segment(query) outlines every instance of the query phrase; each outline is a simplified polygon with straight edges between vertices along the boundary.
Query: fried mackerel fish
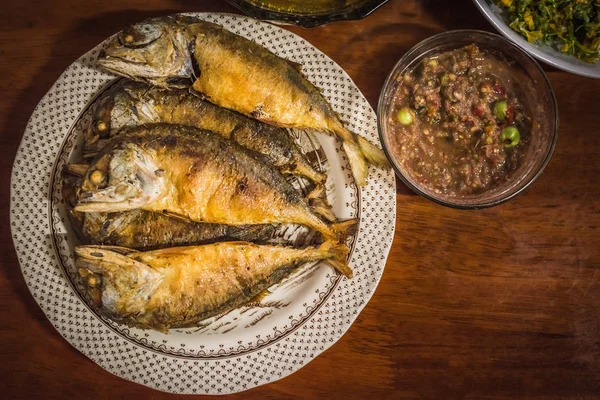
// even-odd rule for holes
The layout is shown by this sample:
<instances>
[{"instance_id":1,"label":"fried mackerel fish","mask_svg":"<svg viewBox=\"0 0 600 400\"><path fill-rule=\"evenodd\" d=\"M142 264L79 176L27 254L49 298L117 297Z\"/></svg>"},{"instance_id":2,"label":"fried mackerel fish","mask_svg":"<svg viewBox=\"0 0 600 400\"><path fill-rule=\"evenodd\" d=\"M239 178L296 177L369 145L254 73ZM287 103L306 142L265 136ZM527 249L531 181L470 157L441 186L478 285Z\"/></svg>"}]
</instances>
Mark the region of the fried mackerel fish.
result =
<instances>
[{"instance_id":1,"label":"fried mackerel fish","mask_svg":"<svg viewBox=\"0 0 600 400\"><path fill-rule=\"evenodd\" d=\"M192 86L193 90L214 104L276 126L315 129L333 134L342 139L357 185L364 186L368 173L368 162L384 167L388 166L387 159L381 150L361 136L351 132L345 128L318 89L301 74L297 65L277 56L258 44L228 31L218 25L189 17L171 16L149 20L132 26L117 35L99 56L97 64L109 71L135 80L144 81L163 88Z\"/></svg>"},{"instance_id":2,"label":"fried mackerel fish","mask_svg":"<svg viewBox=\"0 0 600 400\"><path fill-rule=\"evenodd\" d=\"M312 261L325 260L347 276L352 276L346 260L349 250L345 245L327 241L320 246L301 249L280 246L260 245L244 242L229 242L187 247L178 247L145 252L141 252L115 247L80 246L75 249L77 267L80 275L87 284L87 290L100 311L116 321L139 327L167 332L169 328L190 326L202 320L228 311L246 302L280 280L299 265Z\"/></svg>"},{"instance_id":3,"label":"fried mackerel fish","mask_svg":"<svg viewBox=\"0 0 600 400\"><path fill-rule=\"evenodd\" d=\"M132 128L112 140L92 162L81 183L78 202L74 209L77 212L101 212L108 213L140 209L188 219L196 222L222 224L237 226L255 224L288 223L304 225L321 233L324 239L342 242L356 231L358 220L354 219L335 223L324 222L319 215L280 173L276 168L260 159L256 154L211 132L177 125L159 124Z\"/></svg>"},{"instance_id":4,"label":"fried mackerel fish","mask_svg":"<svg viewBox=\"0 0 600 400\"><path fill-rule=\"evenodd\" d=\"M62 191L70 221L74 231L83 244L108 245L124 247L140 250L147 250L184 245L194 245L212 242L218 242L238 240L256 242L265 242L273 237L276 227L272 224L241 226L232 226L220 224L197 223L186 219L178 218L139 209L121 212L109 213L81 213L73 210L77 202L76 187L74 180L70 175L63 179ZM83 175L87 170L87 165L83 165Z\"/></svg>"},{"instance_id":5,"label":"fried mackerel fish","mask_svg":"<svg viewBox=\"0 0 600 400\"><path fill-rule=\"evenodd\" d=\"M101 98L95 108L85 142L85 154L96 154L106 143L108 139L117 135L125 128L143 124L164 123L184 125L212 131L266 157L267 161L279 168L282 173L304 176L316 184L324 183L326 176L314 169L285 129L266 124L202 100L185 89L164 90L139 82L127 81L106 92Z\"/></svg>"}]
</instances>

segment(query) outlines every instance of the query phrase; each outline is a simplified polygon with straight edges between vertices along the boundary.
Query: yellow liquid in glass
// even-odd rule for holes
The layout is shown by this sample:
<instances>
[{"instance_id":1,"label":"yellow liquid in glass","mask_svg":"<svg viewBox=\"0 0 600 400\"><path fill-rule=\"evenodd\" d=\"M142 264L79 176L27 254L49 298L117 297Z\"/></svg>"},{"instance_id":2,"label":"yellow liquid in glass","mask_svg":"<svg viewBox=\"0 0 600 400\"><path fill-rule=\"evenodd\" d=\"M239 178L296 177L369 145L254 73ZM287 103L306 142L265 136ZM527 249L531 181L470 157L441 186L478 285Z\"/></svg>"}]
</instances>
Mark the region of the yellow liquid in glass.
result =
<instances>
[{"instance_id":1,"label":"yellow liquid in glass","mask_svg":"<svg viewBox=\"0 0 600 400\"><path fill-rule=\"evenodd\" d=\"M248 0L248 3L269 10L289 14L314 15L324 14L334 11L338 11L351 6L364 2L366 0Z\"/></svg>"}]
</instances>

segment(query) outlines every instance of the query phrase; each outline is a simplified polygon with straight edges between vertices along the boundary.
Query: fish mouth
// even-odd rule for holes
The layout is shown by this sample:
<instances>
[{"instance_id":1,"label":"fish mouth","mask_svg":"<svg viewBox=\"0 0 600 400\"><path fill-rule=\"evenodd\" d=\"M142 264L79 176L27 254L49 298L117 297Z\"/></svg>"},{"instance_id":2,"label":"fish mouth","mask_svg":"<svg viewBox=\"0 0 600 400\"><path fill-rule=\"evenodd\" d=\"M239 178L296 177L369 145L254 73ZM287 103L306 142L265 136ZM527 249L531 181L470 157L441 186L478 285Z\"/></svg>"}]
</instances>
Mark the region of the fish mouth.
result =
<instances>
[{"instance_id":1,"label":"fish mouth","mask_svg":"<svg viewBox=\"0 0 600 400\"><path fill-rule=\"evenodd\" d=\"M103 49L98 58L96 62L99 66L108 71L116 75L124 76L129 79L140 81L139 77L138 77L123 71L129 67L143 68L147 63L139 61L139 62L130 60L117 56L109 56L105 54Z\"/></svg>"},{"instance_id":2,"label":"fish mouth","mask_svg":"<svg viewBox=\"0 0 600 400\"><path fill-rule=\"evenodd\" d=\"M121 76L131 80L148 84L162 88L187 88L191 86L191 82L189 78L182 77L162 78L152 67L141 61L139 62L130 60L116 56L107 56L104 58L98 58L97 65L103 69L115 75Z\"/></svg>"},{"instance_id":3,"label":"fish mouth","mask_svg":"<svg viewBox=\"0 0 600 400\"><path fill-rule=\"evenodd\" d=\"M157 71L149 64L144 55L143 50L128 48L121 45L116 37L108 46L100 51L96 60L96 64L100 67L114 74L124 76L138 81L140 77L144 78L153 78L157 77Z\"/></svg>"},{"instance_id":4,"label":"fish mouth","mask_svg":"<svg viewBox=\"0 0 600 400\"><path fill-rule=\"evenodd\" d=\"M104 67L109 64L113 61L124 64L144 65L147 63L144 61L137 61L125 58L125 57L117 55L113 55L107 54L105 49L100 51L98 56L97 63Z\"/></svg>"}]
</instances>

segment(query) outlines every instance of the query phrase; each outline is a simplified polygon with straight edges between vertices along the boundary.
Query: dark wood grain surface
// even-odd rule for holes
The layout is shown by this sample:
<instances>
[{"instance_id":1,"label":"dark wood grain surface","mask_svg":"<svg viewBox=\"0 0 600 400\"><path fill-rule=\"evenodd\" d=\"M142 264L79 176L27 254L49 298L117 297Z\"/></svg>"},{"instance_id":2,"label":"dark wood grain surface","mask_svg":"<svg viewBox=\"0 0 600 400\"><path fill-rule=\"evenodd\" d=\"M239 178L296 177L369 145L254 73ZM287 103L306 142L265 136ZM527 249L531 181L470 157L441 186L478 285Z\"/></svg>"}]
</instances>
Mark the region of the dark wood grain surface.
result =
<instances>
[{"instance_id":1,"label":"dark wood grain surface","mask_svg":"<svg viewBox=\"0 0 600 400\"><path fill-rule=\"evenodd\" d=\"M266 399L292 398L351 398L594 399L600 397L600 113L600 80L587 79L546 67L558 99L560 114L560 136L553 158L541 177L525 192L507 204L483 211L457 211L432 204L398 184L396 236L383 277L372 299L345 336L330 349L290 377L245 393L245 398ZM174 397L116 378L76 351L55 331L27 290L13 246L8 221L10 172L18 144L35 105L69 64L102 40L130 23L154 16L183 11L237 11L220 1L180 0L85 1L75 0L11 0L2 3L0 15L0 204L0 397L9 399L118 398L161 398ZM393 0L363 21L337 23L314 29L289 28L317 46L346 70L374 107L386 76L400 56L419 41L438 32L460 28L491 29L470 1Z\"/></svg>"}]
</instances>

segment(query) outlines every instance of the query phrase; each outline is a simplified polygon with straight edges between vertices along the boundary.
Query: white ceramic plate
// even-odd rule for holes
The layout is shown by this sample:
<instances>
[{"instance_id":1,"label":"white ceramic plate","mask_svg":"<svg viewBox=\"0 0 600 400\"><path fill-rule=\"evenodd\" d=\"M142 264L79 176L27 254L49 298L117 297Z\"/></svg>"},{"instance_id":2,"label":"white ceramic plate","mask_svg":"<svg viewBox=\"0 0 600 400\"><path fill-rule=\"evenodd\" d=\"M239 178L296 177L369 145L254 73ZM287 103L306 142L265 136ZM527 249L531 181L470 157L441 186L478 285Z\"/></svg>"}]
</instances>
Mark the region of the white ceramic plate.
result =
<instances>
[{"instance_id":1,"label":"white ceramic plate","mask_svg":"<svg viewBox=\"0 0 600 400\"><path fill-rule=\"evenodd\" d=\"M482 13L488 20L500 33L514 42L538 59L559 69L580 75L595 78L600 78L600 62L591 64L578 60L576 57L563 54L549 46L529 42L508 26L500 8L491 0L473 0L476 5Z\"/></svg>"},{"instance_id":2,"label":"white ceramic plate","mask_svg":"<svg viewBox=\"0 0 600 400\"><path fill-rule=\"evenodd\" d=\"M351 247L350 264L356 275L351 281L341 277L325 264L307 265L270 290L271 294L260 302L242 307L227 314L204 322L193 328L172 330L167 334L130 328L113 322L97 314L87 303L74 269L72 250L78 243L70 228L61 193L61 171L66 163L77 158L81 148L81 134L89 118L89 109L99 94L114 83L116 77L95 68L95 60L105 41L67 68L36 108L28 124L14 163L11 184L11 229L22 272L32 294L53 325L66 340L92 360L115 375L160 390L178 393L223 394L241 391L283 378L302 367L338 340L347 330L370 299L381 277L393 237L395 222L395 180L393 172L371 168L368 184L360 190L355 185L339 141L321 134L297 133L296 140L312 157L316 165L328 171L328 195L339 218L360 217L360 230L348 243ZM302 64L309 80L324 90L324 94L349 128L377 142L376 115L357 87L339 66L303 39L278 27L241 16L225 14L191 14L201 19L215 22L236 33L254 40L281 56Z\"/></svg>"}]
</instances>

